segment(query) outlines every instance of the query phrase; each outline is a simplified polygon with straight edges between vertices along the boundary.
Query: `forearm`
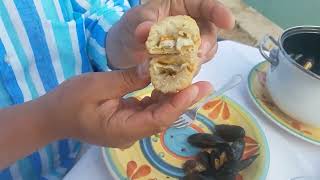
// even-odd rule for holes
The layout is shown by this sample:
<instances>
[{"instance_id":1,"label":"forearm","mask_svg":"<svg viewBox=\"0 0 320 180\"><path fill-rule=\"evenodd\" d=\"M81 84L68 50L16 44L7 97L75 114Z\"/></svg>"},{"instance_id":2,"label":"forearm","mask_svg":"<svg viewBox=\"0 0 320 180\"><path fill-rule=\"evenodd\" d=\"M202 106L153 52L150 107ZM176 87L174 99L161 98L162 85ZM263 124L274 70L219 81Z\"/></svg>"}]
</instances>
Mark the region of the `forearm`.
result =
<instances>
[{"instance_id":1,"label":"forearm","mask_svg":"<svg viewBox=\"0 0 320 180\"><path fill-rule=\"evenodd\" d=\"M21 105L14 106L4 109L0 109L0 169L4 168L19 159L34 152L35 150L44 146L55 139L59 138L55 133L55 129L53 123L50 124L51 119L47 119L53 117L49 115L47 107L41 102L41 100L27 102Z\"/></svg>"}]
</instances>

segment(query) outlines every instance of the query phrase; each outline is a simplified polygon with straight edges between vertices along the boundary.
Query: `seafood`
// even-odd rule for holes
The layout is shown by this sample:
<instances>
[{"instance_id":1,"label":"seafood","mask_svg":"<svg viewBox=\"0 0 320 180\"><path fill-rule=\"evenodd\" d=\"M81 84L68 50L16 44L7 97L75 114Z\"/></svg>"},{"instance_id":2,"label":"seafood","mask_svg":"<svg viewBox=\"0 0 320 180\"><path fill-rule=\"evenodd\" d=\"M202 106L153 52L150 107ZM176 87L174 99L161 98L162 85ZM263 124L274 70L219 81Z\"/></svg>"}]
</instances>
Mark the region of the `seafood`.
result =
<instances>
[{"instance_id":1,"label":"seafood","mask_svg":"<svg viewBox=\"0 0 320 180\"><path fill-rule=\"evenodd\" d=\"M219 177L231 175L236 175L238 172L243 170L252 164L254 161L259 155L260 154L257 154L245 160L237 161L230 161L224 164L224 166L217 172L217 176Z\"/></svg>"},{"instance_id":2,"label":"seafood","mask_svg":"<svg viewBox=\"0 0 320 180\"><path fill-rule=\"evenodd\" d=\"M205 133L197 133L192 135L188 137L187 141L193 146L202 149L197 155L195 159L186 161L183 167L185 174L183 179L188 180L190 179L195 180L236 180L239 175L239 172L250 166L257 158L259 155L258 153L253 155L249 157L243 156L245 148L245 131L242 127L233 125L216 125L213 134ZM247 159L241 159L245 157Z\"/></svg>"},{"instance_id":3,"label":"seafood","mask_svg":"<svg viewBox=\"0 0 320 180\"><path fill-rule=\"evenodd\" d=\"M212 177L208 177L204 175L203 175L200 173L193 173L191 174L186 175L188 176L183 177L183 180L216 180L211 178Z\"/></svg>"},{"instance_id":4,"label":"seafood","mask_svg":"<svg viewBox=\"0 0 320 180\"><path fill-rule=\"evenodd\" d=\"M208 153L209 152L204 151L200 152L197 156L197 161L200 162L207 170L210 166L210 154Z\"/></svg>"},{"instance_id":5,"label":"seafood","mask_svg":"<svg viewBox=\"0 0 320 180\"><path fill-rule=\"evenodd\" d=\"M189 160L185 162L183 166L183 169L186 174L190 174L200 172L206 171L205 170L208 168L206 167L202 164L199 162L195 160Z\"/></svg>"},{"instance_id":6,"label":"seafood","mask_svg":"<svg viewBox=\"0 0 320 180\"><path fill-rule=\"evenodd\" d=\"M319 61L320 60L313 57L309 57L305 55L301 54L290 54L290 57L294 60L305 69L313 72L319 75L320 75Z\"/></svg>"},{"instance_id":7,"label":"seafood","mask_svg":"<svg viewBox=\"0 0 320 180\"><path fill-rule=\"evenodd\" d=\"M233 157L232 160L240 160L243 154L245 146L245 142L244 139L240 139L236 140L236 141L232 143L231 148L231 154L232 152L231 156Z\"/></svg>"},{"instance_id":8,"label":"seafood","mask_svg":"<svg viewBox=\"0 0 320 180\"><path fill-rule=\"evenodd\" d=\"M217 144L221 143L225 143L225 141L220 137L212 134L204 133L196 133L198 134L194 134L188 137L187 141L192 145L199 148L209 148L215 146Z\"/></svg>"},{"instance_id":9,"label":"seafood","mask_svg":"<svg viewBox=\"0 0 320 180\"><path fill-rule=\"evenodd\" d=\"M227 125L221 124L223 125L216 125L215 128L215 133L219 136L226 141L231 142L232 142L240 138L243 138L245 135L245 131L242 127L234 125Z\"/></svg>"}]
</instances>

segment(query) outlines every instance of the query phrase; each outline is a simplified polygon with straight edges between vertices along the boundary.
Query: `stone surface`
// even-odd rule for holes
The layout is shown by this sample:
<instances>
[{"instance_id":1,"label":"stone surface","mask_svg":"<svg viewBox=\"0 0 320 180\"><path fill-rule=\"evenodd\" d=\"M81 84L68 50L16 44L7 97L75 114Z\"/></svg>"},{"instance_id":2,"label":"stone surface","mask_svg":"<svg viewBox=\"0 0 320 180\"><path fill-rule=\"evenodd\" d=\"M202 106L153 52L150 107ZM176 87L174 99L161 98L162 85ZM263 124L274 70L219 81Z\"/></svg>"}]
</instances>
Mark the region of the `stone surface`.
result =
<instances>
[{"instance_id":1,"label":"stone surface","mask_svg":"<svg viewBox=\"0 0 320 180\"><path fill-rule=\"evenodd\" d=\"M268 34L276 38L276 39L280 36L283 31L280 27L265 17L254 9L242 2L242 0L220 0L223 4L230 8L234 15L236 19L236 27L231 31L224 31L220 34L222 38L233 40L244 43L249 45L256 46L263 37Z\"/></svg>"}]
</instances>

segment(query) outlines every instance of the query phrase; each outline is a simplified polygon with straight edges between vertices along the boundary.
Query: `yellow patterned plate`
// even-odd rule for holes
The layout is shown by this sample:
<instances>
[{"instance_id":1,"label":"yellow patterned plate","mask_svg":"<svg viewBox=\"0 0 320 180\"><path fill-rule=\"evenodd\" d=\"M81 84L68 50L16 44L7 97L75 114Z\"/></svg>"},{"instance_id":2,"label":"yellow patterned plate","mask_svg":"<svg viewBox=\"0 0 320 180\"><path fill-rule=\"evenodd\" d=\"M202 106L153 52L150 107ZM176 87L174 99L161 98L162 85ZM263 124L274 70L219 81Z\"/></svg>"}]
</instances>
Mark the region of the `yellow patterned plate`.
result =
<instances>
[{"instance_id":1,"label":"yellow patterned plate","mask_svg":"<svg viewBox=\"0 0 320 180\"><path fill-rule=\"evenodd\" d=\"M114 179L127 180L139 179L152 180L163 180L178 179L184 176L181 166L187 160L192 158L200 150L190 146L186 141L187 137L198 132L212 132L215 124L234 124L242 126L246 131L246 147L243 156L243 160L257 153L260 154L253 164L239 174L237 180L252 180L265 179L269 168L269 151L266 139L261 129L254 119L238 105L230 99L226 97L218 97L205 105L199 112L197 119L190 127L180 129L170 128L164 132L144 139L137 142L130 148L125 150L109 148L102 148L102 152L104 157L105 162ZM134 93L132 95L140 99L151 94L152 88L150 87Z\"/></svg>"},{"instance_id":2,"label":"yellow patterned plate","mask_svg":"<svg viewBox=\"0 0 320 180\"><path fill-rule=\"evenodd\" d=\"M320 128L315 128L306 124L302 123L291 118L280 110L274 103L266 87L266 73L270 67L269 63L265 61L255 66L251 71L248 78L248 87L250 96L253 101L262 112L271 120L285 130L294 135L304 140L317 145L320 145Z\"/></svg>"}]
</instances>

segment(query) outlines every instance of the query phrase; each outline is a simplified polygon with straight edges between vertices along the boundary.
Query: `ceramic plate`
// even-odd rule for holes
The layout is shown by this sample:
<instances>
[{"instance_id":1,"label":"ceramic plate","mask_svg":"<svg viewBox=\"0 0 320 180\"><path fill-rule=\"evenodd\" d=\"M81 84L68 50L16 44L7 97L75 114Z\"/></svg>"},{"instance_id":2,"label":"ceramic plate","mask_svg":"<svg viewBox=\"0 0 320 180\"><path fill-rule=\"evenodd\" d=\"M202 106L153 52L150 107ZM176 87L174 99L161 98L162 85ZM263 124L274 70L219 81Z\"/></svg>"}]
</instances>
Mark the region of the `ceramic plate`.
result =
<instances>
[{"instance_id":1,"label":"ceramic plate","mask_svg":"<svg viewBox=\"0 0 320 180\"><path fill-rule=\"evenodd\" d=\"M178 179L184 176L181 166L187 160L192 158L200 150L190 146L186 141L187 137L198 132L211 132L216 124L234 124L242 126L246 131L246 147L242 158L246 158L258 153L260 154L253 164L239 174L239 178L246 180L250 180L265 179L269 166L269 151L266 139L262 131L254 119L238 105L230 99L226 97L218 97L205 105L199 112L197 119L190 127L180 129L170 128L164 132L136 142L133 146L125 150L109 148L102 148L102 152L104 157L105 163L115 179L127 180L136 179L157 180ZM147 88L132 94L139 99L151 94L152 88Z\"/></svg>"},{"instance_id":2,"label":"ceramic plate","mask_svg":"<svg viewBox=\"0 0 320 180\"><path fill-rule=\"evenodd\" d=\"M270 67L269 62L262 62L254 67L251 71L248 78L248 87L250 96L253 101L262 112L271 120L281 127L286 130L290 133L302 139L315 144L320 145L320 128L315 128L306 124L297 121L291 118L280 110L274 103L271 98L266 87L266 73Z\"/></svg>"}]
</instances>

